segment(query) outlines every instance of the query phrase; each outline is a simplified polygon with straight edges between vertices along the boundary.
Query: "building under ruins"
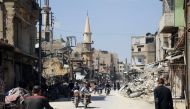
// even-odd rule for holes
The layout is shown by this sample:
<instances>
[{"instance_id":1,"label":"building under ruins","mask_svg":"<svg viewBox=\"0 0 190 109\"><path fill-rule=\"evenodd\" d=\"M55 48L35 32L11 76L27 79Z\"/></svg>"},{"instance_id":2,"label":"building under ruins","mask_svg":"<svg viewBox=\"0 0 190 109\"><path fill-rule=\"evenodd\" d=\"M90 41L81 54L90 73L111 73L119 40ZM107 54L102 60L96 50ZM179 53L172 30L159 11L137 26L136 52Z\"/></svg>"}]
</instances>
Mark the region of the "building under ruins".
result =
<instances>
[{"instance_id":1,"label":"building under ruins","mask_svg":"<svg viewBox=\"0 0 190 109\"><path fill-rule=\"evenodd\" d=\"M144 69L145 65L151 63L155 62L155 36L150 34L149 36L149 34L146 36L132 36L131 41L132 48L131 49L131 53L132 57L131 62L132 68L133 68L140 71Z\"/></svg>"},{"instance_id":2,"label":"building under ruins","mask_svg":"<svg viewBox=\"0 0 190 109\"><path fill-rule=\"evenodd\" d=\"M184 98L184 91L186 83L185 80L186 80L185 77L186 61L184 55L185 57L185 20L184 13L185 15L184 5L184 1L182 0L163 0L163 11L162 16L160 22L159 33L157 36L158 38L157 43L157 61L163 61L159 63L162 63L166 65L168 69L168 73L170 82L172 87L172 91L175 98Z\"/></svg>"},{"instance_id":3,"label":"building under ruins","mask_svg":"<svg viewBox=\"0 0 190 109\"><path fill-rule=\"evenodd\" d=\"M37 71L36 73L37 58L35 54L35 38L36 40L37 30L36 25L38 20L39 10L39 6L37 2L37 0L19 0L15 1L11 0L1 0L0 3L0 79L4 85L4 88L6 91L22 83L28 83L28 85L37 82L38 76Z\"/></svg>"}]
</instances>

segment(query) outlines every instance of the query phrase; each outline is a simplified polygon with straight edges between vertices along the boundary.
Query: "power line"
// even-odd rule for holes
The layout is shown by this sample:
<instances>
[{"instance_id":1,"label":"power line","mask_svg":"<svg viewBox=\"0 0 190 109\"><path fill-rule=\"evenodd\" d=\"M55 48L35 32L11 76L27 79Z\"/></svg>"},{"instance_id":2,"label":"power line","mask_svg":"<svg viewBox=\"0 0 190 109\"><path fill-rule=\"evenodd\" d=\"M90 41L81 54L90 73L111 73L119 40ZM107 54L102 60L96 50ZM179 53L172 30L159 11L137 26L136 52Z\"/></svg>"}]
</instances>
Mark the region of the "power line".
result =
<instances>
[{"instance_id":1,"label":"power line","mask_svg":"<svg viewBox=\"0 0 190 109\"><path fill-rule=\"evenodd\" d=\"M126 35L126 36L130 34L133 34L131 33L103 33L91 32L95 35L106 35L104 36L111 35L109 36L113 35L117 36L122 35ZM70 32L71 33L82 34L84 32L80 31L82 32L77 31L73 31L69 30L59 29L55 28L55 31Z\"/></svg>"}]
</instances>

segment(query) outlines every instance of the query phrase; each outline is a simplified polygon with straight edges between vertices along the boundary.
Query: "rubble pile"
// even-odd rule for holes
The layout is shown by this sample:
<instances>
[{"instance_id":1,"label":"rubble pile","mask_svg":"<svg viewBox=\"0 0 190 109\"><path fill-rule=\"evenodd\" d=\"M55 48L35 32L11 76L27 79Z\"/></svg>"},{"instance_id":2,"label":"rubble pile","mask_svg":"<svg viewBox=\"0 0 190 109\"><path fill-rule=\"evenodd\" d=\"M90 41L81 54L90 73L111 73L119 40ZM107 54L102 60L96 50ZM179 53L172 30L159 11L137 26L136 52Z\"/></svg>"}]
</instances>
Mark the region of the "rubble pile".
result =
<instances>
[{"instance_id":1,"label":"rubble pile","mask_svg":"<svg viewBox=\"0 0 190 109\"><path fill-rule=\"evenodd\" d=\"M122 92L130 98L139 97L143 97L143 98L151 95L155 87L156 79L151 74L147 73L142 73L135 79L134 79L128 83L126 84L125 85L122 90Z\"/></svg>"},{"instance_id":2,"label":"rubble pile","mask_svg":"<svg viewBox=\"0 0 190 109\"><path fill-rule=\"evenodd\" d=\"M64 76L68 73L69 70L63 67L64 66L61 61L57 58L50 58L52 59L48 59L44 60L43 65L43 74L42 74L45 79L46 79L46 83L49 87L49 85L56 84L57 82L61 82L62 81Z\"/></svg>"},{"instance_id":3,"label":"rubble pile","mask_svg":"<svg viewBox=\"0 0 190 109\"><path fill-rule=\"evenodd\" d=\"M58 58L50 58L52 59L48 59L44 61L43 66L44 69L43 72L44 70L43 74L46 75L53 76L60 75L64 75L68 72L67 71L63 66L63 65Z\"/></svg>"}]
</instances>

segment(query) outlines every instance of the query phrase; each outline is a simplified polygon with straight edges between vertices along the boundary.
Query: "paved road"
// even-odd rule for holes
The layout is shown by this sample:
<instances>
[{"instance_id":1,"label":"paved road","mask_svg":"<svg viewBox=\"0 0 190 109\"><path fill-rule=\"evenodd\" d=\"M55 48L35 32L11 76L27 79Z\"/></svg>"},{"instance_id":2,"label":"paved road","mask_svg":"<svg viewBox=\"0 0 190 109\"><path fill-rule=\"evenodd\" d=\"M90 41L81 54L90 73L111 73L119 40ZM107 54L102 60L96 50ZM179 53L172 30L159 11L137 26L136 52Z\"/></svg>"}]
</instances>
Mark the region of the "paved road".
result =
<instances>
[{"instance_id":1,"label":"paved road","mask_svg":"<svg viewBox=\"0 0 190 109\"><path fill-rule=\"evenodd\" d=\"M102 95L98 96L100 95L93 95L92 99L92 103L90 104L88 109L154 109L154 104L151 104L147 102L140 100L133 100L122 96L116 92L112 92L111 95L107 96ZM75 109L74 104L70 101L66 101L63 99L61 99L55 102L51 102L50 104L55 108L53 109ZM80 109L84 108L82 104L80 104L78 108Z\"/></svg>"}]
</instances>

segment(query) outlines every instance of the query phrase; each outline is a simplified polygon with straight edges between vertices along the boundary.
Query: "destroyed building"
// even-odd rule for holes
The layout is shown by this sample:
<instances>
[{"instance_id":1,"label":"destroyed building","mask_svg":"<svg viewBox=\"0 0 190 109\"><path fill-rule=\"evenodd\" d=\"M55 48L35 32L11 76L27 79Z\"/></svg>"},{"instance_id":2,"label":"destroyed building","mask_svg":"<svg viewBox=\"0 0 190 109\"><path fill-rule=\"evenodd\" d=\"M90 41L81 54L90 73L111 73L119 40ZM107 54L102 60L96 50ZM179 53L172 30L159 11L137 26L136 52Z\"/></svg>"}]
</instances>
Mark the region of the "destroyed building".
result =
<instances>
[{"instance_id":1,"label":"destroyed building","mask_svg":"<svg viewBox=\"0 0 190 109\"><path fill-rule=\"evenodd\" d=\"M2 80L4 85L5 91L17 86L22 83L34 84L38 78L38 74L36 72L37 62L37 58L35 54L35 41L37 33L37 29L36 26L38 19L39 10L39 6L36 0L16 0L18 1L2 0L4 1L0 1L0 53L0 80Z\"/></svg>"},{"instance_id":2,"label":"destroyed building","mask_svg":"<svg viewBox=\"0 0 190 109\"><path fill-rule=\"evenodd\" d=\"M132 67L136 69L141 69L143 70L145 65L149 63L151 63L155 61L155 36L153 35L148 35L146 36L132 36L131 41L132 46L131 51L132 58L131 61Z\"/></svg>"},{"instance_id":3,"label":"destroyed building","mask_svg":"<svg viewBox=\"0 0 190 109\"><path fill-rule=\"evenodd\" d=\"M56 79L58 79L57 82L59 82L63 81L63 77L67 74L69 70L65 68L64 67L65 64L68 64L68 58L70 54L68 49L69 48L65 47L66 42L61 38L62 39L53 40L53 44L50 42L43 41L42 44L42 49L43 65L43 77L45 77L46 78L49 85L50 85L49 83L55 84L56 81L53 81ZM68 81L67 78L65 78L65 81ZM52 79L54 78L54 80L52 80ZM51 81L49 81L50 79L51 79Z\"/></svg>"},{"instance_id":4,"label":"destroyed building","mask_svg":"<svg viewBox=\"0 0 190 109\"><path fill-rule=\"evenodd\" d=\"M172 89L171 89L175 98L184 98L185 80L186 82L185 75L186 63L185 56L184 51L185 53L185 31L184 33L185 27L185 20L184 13L185 15L184 5L184 1L182 0L181 1L175 0L164 0L163 3L163 11L162 16L160 22L159 33L159 37L164 39L163 42L164 44L160 46L160 51L162 51L166 54L163 55L163 59L168 60L163 63L167 63L167 67L169 68L168 73L169 77L169 81L172 87Z\"/></svg>"},{"instance_id":5,"label":"destroyed building","mask_svg":"<svg viewBox=\"0 0 190 109\"><path fill-rule=\"evenodd\" d=\"M96 72L96 78L101 77L106 81L108 79L115 80L116 74L118 70L118 59L117 55L108 51L102 50L96 50L95 48L93 55L93 60L94 68Z\"/></svg>"},{"instance_id":6,"label":"destroyed building","mask_svg":"<svg viewBox=\"0 0 190 109\"><path fill-rule=\"evenodd\" d=\"M160 21L158 33L155 37L156 41L156 60L153 62L145 65L144 70L135 68L137 69L135 70L139 72L144 72L142 73L138 73L137 77L133 78L132 82L129 83L128 88L131 88L132 92L137 92L130 96L132 97L139 96L143 94L148 88L149 86L153 87L149 89L150 93L154 87L156 82L156 78L160 78L161 77L166 79L166 85L168 85L172 92L174 100L175 102L176 98L180 98L183 102L183 98L185 98L189 96L188 91L188 85L187 80L188 74L186 65L188 64L187 60L185 56L185 53L187 53L186 49L187 47L185 39L186 39L185 18L184 0L160 0L163 4L163 11ZM176 101L175 106L177 107ZM148 86L145 84L148 83ZM132 73L131 71L131 75L133 75Z\"/></svg>"}]
</instances>

